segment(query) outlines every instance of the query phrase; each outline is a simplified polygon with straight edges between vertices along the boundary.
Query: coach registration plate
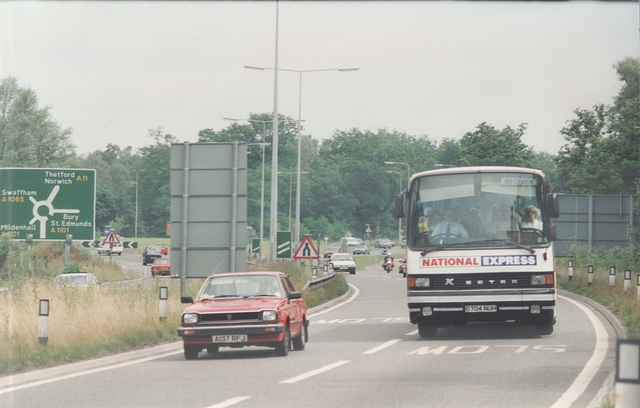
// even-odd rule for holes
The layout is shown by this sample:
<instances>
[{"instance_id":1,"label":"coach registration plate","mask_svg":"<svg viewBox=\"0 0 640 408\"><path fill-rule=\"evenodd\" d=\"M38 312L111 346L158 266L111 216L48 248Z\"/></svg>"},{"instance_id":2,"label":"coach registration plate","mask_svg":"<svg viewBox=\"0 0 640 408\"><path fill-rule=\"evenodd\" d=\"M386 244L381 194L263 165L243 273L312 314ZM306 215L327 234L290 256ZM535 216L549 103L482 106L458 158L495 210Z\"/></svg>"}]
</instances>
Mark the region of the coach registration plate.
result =
<instances>
[{"instance_id":1,"label":"coach registration plate","mask_svg":"<svg viewBox=\"0 0 640 408\"><path fill-rule=\"evenodd\" d=\"M247 340L247 335L215 335L212 339L213 343L235 343L246 342Z\"/></svg>"},{"instance_id":2,"label":"coach registration plate","mask_svg":"<svg viewBox=\"0 0 640 408\"><path fill-rule=\"evenodd\" d=\"M497 312L497 305L466 305L465 308L465 312L468 313L489 312Z\"/></svg>"}]
</instances>

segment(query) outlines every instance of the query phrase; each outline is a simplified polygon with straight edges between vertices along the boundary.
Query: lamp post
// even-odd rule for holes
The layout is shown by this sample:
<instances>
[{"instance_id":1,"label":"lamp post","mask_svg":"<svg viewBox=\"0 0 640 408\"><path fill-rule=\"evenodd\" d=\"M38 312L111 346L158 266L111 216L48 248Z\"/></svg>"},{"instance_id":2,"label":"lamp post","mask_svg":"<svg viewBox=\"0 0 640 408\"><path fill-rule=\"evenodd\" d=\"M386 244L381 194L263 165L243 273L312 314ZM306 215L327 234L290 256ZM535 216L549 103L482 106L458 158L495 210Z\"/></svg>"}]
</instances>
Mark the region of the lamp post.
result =
<instances>
[{"instance_id":1,"label":"lamp post","mask_svg":"<svg viewBox=\"0 0 640 408\"><path fill-rule=\"evenodd\" d=\"M408 163L395 162L389 161L385 161L384 164L389 165L406 165L407 167L408 172L407 187L409 187L409 180L411 175L410 171L410 167Z\"/></svg>"},{"instance_id":2,"label":"lamp post","mask_svg":"<svg viewBox=\"0 0 640 408\"><path fill-rule=\"evenodd\" d=\"M245 121L249 122L262 123L263 125L262 143L249 143L246 145L258 145L262 146L262 172L261 195L260 227L260 249L259 258L262 259L263 252L262 251L262 242L264 235L264 196L265 174L265 147L271 143L265 143L266 137L266 124L274 122L271 120L244 119L225 117L222 119L236 122L239 121Z\"/></svg>"},{"instance_id":3,"label":"lamp post","mask_svg":"<svg viewBox=\"0 0 640 408\"><path fill-rule=\"evenodd\" d=\"M250 66L245 65L245 69L284 71L291 72L295 72L299 74L299 110L298 123L297 164L297 178L296 201L296 210L295 233L294 239L297 245L299 241L300 231L300 208L301 160L301 112L302 90L302 77L304 73L328 71L348 72L349 71L358 71L360 68L331 68L321 69L299 70L279 68Z\"/></svg>"},{"instance_id":4,"label":"lamp post","mask_svg":"<svg viewBox=\"0 0 640 408\"><path fill-rule=\"evenodd\" d=\"M402 219L400 218L398 218L398 234L399 238L398 241L398 245L401 245L401 233ZM403 175L401 172L397 171L386 171L386 173L394 173L399 175L400 177L400 191L402 191L403 181Z\"/></svg>"},{"instance_id":5,"label":"lamp post","mask_svg":"<svg viewBox=\"0 0 640 408\"><path fill-rule=\"evenodd\" d=\"M262 146L262 171L261 194L261 200L260 223L260 246L259 259L262 259L262 252L264 232L264 201L265 157L265 146L269 144L265 142L266 138L266 123L271 123L274 121L269 121L246 119L246 121L253 122L262 123L263 125L262 143L251 143L247 145L258 145ZM230 118L226 117L222 119L233 121L238 121L242 119Z\"/></svg>"},{"instance_id":6,"label":"lamp post","mask_svg":"<svg viewBox=\"0 0 640 408\"><path fill-rule=\"evenodd\" d=\"M295 172L277 172L280 174L288 174L290 178L289 195L289 231L291 231L291 213L292 193L292 176L297 173ZM302 172L304 174L309 172Z\"/></svg>"}]
</instances>

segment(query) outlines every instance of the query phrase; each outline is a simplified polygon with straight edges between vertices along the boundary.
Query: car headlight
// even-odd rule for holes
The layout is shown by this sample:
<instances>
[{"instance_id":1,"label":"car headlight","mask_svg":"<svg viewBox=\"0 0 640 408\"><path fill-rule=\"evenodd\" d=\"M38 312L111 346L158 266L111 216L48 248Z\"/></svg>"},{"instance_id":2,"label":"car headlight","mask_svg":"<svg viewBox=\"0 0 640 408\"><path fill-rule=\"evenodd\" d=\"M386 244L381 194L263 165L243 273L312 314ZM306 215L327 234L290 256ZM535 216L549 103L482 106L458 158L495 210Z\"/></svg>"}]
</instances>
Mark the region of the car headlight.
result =
<instances>
[{"instance_id":1,"label":"car headlight","mask_svg":"<svg viewBox=\"0 0 640 408\"><path fill-rule=\"evenodd\" d=\"M187 324L194 324L198 322L198 314L196 313L187 313L183 314L183 322Z\"/></svg>"},{"instance_id":2,"label":"car headlight","mask_svg":"<svg viewBox=\"0 0 640 408\"><path fill-rule=\"evenodd\" d=\"M266 310L262 312L262 320L265 321L277 321L278 319L278 314L276 310Z\"/></svg>"}]
</instances>

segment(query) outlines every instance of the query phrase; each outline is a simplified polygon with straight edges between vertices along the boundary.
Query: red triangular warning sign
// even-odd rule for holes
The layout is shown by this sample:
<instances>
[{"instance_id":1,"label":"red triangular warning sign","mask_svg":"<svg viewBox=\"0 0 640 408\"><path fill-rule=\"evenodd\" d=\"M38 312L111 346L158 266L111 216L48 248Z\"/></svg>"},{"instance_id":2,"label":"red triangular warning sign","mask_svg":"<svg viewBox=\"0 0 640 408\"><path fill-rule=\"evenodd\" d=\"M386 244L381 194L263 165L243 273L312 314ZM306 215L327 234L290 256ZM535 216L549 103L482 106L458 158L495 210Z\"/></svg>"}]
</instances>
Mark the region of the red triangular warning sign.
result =
<instances>
[{"instance_id":1,"label":"red triangular warning sign","mask_svg":"<svg viewBox=\"0 0 640 408\"><path fill-rule=\"evenodd\" d=\"M104 239L102 243L105 244L118 244L121 242L120 241L117 235L114 230L110 230L107 235Z\"/></svg>"},{"instance_id":2,"label":"red triangular warning sign","mask_svg":"<svg viewBox=\"0 0 640 408\"><path fill-rule=\"evenodd\" d=\"M318 252L314 245L309 237L304 237L303 241L300 244L295 253L293 257L295 259L314 259L318 258Z\"/></svg>"}]
</instances>

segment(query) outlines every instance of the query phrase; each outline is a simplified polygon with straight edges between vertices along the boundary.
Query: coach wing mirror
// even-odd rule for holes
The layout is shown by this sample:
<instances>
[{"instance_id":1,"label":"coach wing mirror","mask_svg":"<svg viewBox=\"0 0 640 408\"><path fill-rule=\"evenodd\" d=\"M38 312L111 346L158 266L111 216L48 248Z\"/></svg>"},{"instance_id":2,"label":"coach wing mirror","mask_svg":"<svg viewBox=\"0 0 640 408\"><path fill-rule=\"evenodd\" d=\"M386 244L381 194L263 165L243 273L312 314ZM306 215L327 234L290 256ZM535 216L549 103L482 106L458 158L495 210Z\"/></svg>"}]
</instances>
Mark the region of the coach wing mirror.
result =
<instances>
[{"instance_id":1,"label":"coach wing mirror","mask_svg":"<svg viewBox=\"0 0 640 408\"><path fill-rule=\"evenodd\" d=\"M558 194L556 193L549 193L547 196L547 207L549 212L549 216L552 218L558 218L560 215Z\"/></svg>"},{"instance_id":2,"label":"coach wing mirror","mask_svg":"<svg viewBox=\"0 0 640 408\"><path fill-rule=\"evenodd\" d=\"M394 215L395 218L405 218L405 210L406 194L406 190L398 195L397 194L395 198Z\"/></svg>"},{"instance_id":3,"label":"coach wing mirror","mask_svg":"<svg viewBox=\"0 0 640 408\"><path fill-rule=\"evenodd\" d=\"M556 224L552 222L549 222L544 224L544 232L546 236L549 241L555 241L557 238Z\"/></svg>"}]
</instances>

